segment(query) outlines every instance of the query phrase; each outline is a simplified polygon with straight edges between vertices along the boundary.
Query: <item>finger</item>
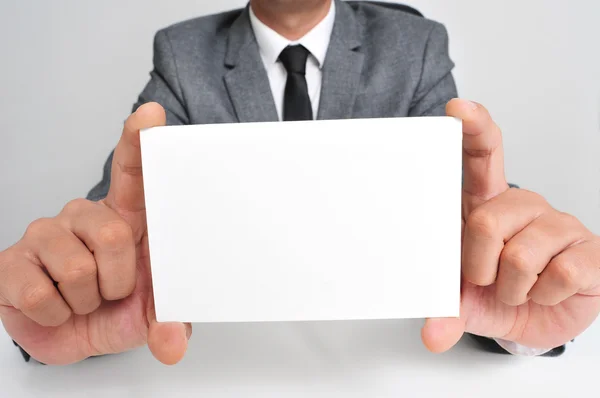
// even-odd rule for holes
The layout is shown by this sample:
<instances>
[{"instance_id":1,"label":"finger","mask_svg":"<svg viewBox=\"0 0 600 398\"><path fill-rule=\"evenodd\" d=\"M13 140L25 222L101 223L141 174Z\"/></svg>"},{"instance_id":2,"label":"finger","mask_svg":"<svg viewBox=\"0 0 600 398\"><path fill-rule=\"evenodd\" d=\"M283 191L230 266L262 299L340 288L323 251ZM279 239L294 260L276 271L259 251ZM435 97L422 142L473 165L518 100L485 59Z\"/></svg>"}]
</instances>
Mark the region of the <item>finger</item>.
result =
<instances>
[{"instance_id":1,"label":"finger","mask_svg":"<svg viewBox=\"0 0 600 398\"><path fill-rule=\"evenodd\" d=\"M501 195L496 197L474 210L467 219L464 234L462 258L462 266L463 274L466 280L478 286L489 286L496 281L500 257L506 242L532 222L550 209L546 201L535 193L517 189L512 189Z\"/></svg>"},{"instance_id":2,"label":"finger","mask_svg":"<svg viewBox=\"0 0 600 398\"><path fill-rule=\"evenodd\" d=\"M465 321L459 318L435 318L431 319L427 319L425 324L421 331L421 338L426 348L433 353L442 353L448 351L458 343L462 337L465 331Z\"/></svg>"},{"instance_id":3,"label":"finger","mask_svg":"<svg viewBox=\"0 0 600 398\"><path fill-rule=\"evenodd\" d=\"M572 246L555 257L551 261L539 277L538 281L533 287L530 292L531 299L538 304L545 306L554 306L579 293L585 294L587 290L598 286L600 282L600 260L597 255L598 251L598 243L593 241L587 241Z\"/></svg>"},{"instance_id":4,"label":"finger","mask_svg":"<svg viewBox=\"0 0 600 398\"><path fill-rule=\"evenodd\" d=\"M42 326L49 327L59 326L66 322L71 316L71 310L55 287L53 282L38 264L34 262L30 255L25 251L11 250L3 256L6 261L0 264L0 306L13 307L35 322Z\"/></svg>"},{"instance_id":5,"label":"finger","mask_svg":"<svg viewBox=\"0 0 600 398\"><path fill-rule=\"evenodd\" d=\"M55 282L62 295L75 314L86 315L96 310L101 305L101 299L98 287L96 262L89 250L77 237L54 220L42 219L31 224L25 235L24 240Z\"/></svg>"},{"instance_id":6,"label":"finger","mask_svg":"<svg viewBox=\"0 0 600 398\"><path fill-rule=\"evenodd\" d=\"M516 306L526 303L529 299L529 292L537 281L538 277L553 258L567 248L585 237L586 231L574 217L558 212L551 212L535 220L506 243L501 255L497 281L497 295L498 299L508 305Z\"/></svg>"},{"instance_id":7,"label":"finger","mask_svg":"<svg viewBox=\"0 0 600 398\"><path fill-rule=\"evenodd\" d=\"M446 110L448 116L456 117L463 121L463 163L464 179L463 188L469 199L467 214L476 206L503 192L508 189L504 171L504 158L501 129L494 123L489 113L482 105L459 99L454 99L448 103Z\"/></svg>"},{"instance_id":8,"label":"finger","mask_svg":"<svg viewBox=\"0 0 600 398\"><path fill-rule=\"evenodd\" d=\"M467 322L472 311L473 304L471 298L468 287L470 286L468 282L463 281L461 285L461 291L460 314L459 318L434 318L426 319L425 323L421 331L421 338L423 343L428 350L433 353L442 353L448 351L458 343L466 331L467 327Z\"/></svg>"},{"instance_id":9,"label":"finger","mask_svg":"<svg viewBox=\"0 0 600 398\"><path fill-rule=\"evenodd\" d=\"M127 297L135 290L136 280L136 250L133 232L129 224L115 212L102 203L97 203L85 200L76 200L69 203L64 209L59 218L63 224L73 232L89 249L93 254L97 267L99 290L103 298L107 300L119 300Z\"/></svg>"},{"instance_id":10,"label":"finger","mask_svg":"<svg viewBox=\"0 0 600 398\"><path fill-rule=\"evenodd\" d=\"M154 357L162 363L166 365L174 365L180 362L183 358L187 350L189 340L192 333L192 328L191 324L183 323L159 323L156 318L153 294L150 294L148 299L147 318L149 322L148 341L148 346Z\"/></svg>"},{"instance_id":11,"label":"finger","mask_svg":"<svg viewBox=\"0 0 600 398\"><path fill-rule=\"evenodd\" d=\"M142 106L127 119L119 142L115 150L113 158L110 189L106 201L110 208L124 212L138 212L145 209L144 200L140 143L140 130L158 126L164 126L166 122L166 114L162 106L156 103L149 103Z\"/></svg>"},{"instance_id":12,"label":"finger","mask_svg":"<svg viewBox=\"0 0 600 398\"><path fill-rule=\"evenodd\" d=\"M70 338L73 329L69 327L48 328L38 324L21 312L12 307L0 307L0 318L5 329L18 345L29 353L34 353L36 360L47 365L51 365L62 366L77 363L90 356L87 345L52 344L48 344L48 341L56 341Z\"/></svg>"}]
</instances>

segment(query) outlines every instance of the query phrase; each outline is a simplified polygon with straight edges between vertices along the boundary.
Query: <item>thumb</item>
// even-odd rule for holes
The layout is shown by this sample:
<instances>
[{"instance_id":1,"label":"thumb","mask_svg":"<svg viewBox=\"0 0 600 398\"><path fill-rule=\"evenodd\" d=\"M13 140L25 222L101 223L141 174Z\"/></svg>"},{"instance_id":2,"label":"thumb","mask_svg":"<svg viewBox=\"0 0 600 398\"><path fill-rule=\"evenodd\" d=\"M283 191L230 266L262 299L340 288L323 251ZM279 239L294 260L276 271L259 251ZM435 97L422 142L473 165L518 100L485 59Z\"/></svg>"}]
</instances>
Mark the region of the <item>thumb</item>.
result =
<instances>
[{"instance_id":1,"label":"thumb","mask_svg":"<svg viewBox=\"0 0 600 398\"><path fill-rule=\"evenodd\" d=\"M434 353L442 353L447 351L454 347L462 337L465 332L465 323L463 319L459 318L434 318L432 319L427 319L421 332L421 336L423 343L428 350Z\"/></svg>"},{"instance_id":2,"label":"thumb","mask_svg":"<svg viewBox=\"0 0 600 398\"><path fill-rule=\"evenodd\" d=\"M148 346L153 355L157 360L166 365L174 365L180 362L183 358L187 350L189 340L192 333L192 328L191 324L177 323L159 323L156 318L153 293L151 293L148 298L147 317L149 325L148 330Z\"/></svg>"},{"instance_id":3,"label":"thumb","mask_svg":"<svg viewBox=\"0 0 600 398\"><path fill-rule=\"evenodd\" d=\"M421 337L424 344L427 349L434 353L442 353L449 350L456 345L466 331L466 324L464 316L465 313L463 297L461 291L461 303L460 318L437 318L427 319L421 333ZM461 242L465 224L463 220L461 230Z\"/></svg>"},{"instance_id":4,"label":"thumb","mask_svg":"<svg viewBox=\"0 0 600 398\"><path fill-rule=\"evenodd\" d=\"M166 125L166 113L162 106L156 103L147 103L138 108L126 121L121 138L115 149L113 157L110 189L105 202L111 208L120 213L136 213L145 209L140 140L140 130L153 127Z\"/></svg>"},{"instance_id":5,"label":"thumb","mask_svg":"<svg viewBox=\"0 0 600 398\"><path fill-rule=\"evenodd\" d=\"M447 104L446 110L447 115L461 119L463 123L463 166L464 176L463 191L465 195L466 214L468 215L474 208L507 190L509 187L506 181L504 169L504 156L501 130L492 119L488 111L481 104L459 99L454 99Z\"/></svg>"}]
</instances>

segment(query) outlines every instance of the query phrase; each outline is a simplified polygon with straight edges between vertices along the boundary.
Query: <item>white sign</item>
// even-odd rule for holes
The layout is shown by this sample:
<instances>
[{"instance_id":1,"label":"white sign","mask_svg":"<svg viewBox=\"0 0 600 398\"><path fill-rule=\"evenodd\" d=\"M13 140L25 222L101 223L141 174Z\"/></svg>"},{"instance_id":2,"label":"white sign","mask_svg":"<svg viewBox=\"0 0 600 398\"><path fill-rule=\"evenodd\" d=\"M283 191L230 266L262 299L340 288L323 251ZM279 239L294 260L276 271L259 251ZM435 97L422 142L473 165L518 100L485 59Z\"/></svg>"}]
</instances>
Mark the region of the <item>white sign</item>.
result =
<instances>
[{"instance_id":1,"label":"white sign","mask_svg":"<svg viewBox=\"0 0 600 398\"><path fill-rule=\"evenodd\" d=\"M159 127L141 131L141 140L151 262L157 317L160 322L254 322L459 317L460 297L462 126L460 120L444 117L421 118L373 119Z\"/></svg>"}]
</instances>

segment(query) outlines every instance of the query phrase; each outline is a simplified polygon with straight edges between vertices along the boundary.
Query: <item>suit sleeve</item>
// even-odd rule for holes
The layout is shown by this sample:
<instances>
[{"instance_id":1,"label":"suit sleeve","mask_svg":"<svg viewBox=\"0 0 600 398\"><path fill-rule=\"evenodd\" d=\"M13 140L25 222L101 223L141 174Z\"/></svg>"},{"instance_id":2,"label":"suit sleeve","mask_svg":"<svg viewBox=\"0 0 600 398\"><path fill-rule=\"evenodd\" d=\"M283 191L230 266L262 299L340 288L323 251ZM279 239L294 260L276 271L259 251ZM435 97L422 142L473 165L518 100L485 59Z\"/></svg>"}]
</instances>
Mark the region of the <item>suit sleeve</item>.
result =
<instances>
[{"instance_id":1,"label":"suit sleeve","mask_svg":"<svg viewBox=\"0 0 600 398\"><path fill-rule=\"evenodd\" d=\"M168 31L162 30L155 34L153 56L153 68L150 74L150 79L140 95L132 110L133 113L142 105L149 102L157 102L166 110L167 120L167 125L182 125L189 124L189 118L185 106L183 92L181 88L178 73L177 64L168 35ZM88 200L96 201L104 199L107 195L110 185L112 163L114 150L109 156L104 165L102 179L87 195Z\"/></svg>"},{"instance_id":2,"label":"suit sleeve","mask_svg":"<svg viewBox=\"0 0 600 398\"><path fill-rule=\"evenodd\" d=\"M446 116L445 106L452 99L458 97L456 85L452 73L452 71L455 65L449 55L449 41L447 31L445 27L439 23L435 23L429 34L423 57L421 77L416 90L414 94L409 116Z\"/></svg>"}]
</instances>

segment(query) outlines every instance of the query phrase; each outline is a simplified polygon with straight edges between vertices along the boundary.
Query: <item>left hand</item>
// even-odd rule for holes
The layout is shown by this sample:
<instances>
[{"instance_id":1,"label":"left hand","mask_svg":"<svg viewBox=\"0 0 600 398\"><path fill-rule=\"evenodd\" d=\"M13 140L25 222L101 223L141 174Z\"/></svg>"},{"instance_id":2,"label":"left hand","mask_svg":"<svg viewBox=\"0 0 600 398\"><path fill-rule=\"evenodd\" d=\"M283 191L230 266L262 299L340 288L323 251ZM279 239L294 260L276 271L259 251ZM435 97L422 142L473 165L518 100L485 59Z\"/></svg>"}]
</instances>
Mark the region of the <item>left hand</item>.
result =
<instances>
[{"instance_id":1,"label":"left hand","mask_svg":"<svg viewBox=\"0 0 600 398\"><path fill-rule=\"evenodd\" d=\"M447 114L463 120L464 175L463 194L462 289L461 314L459 319L428 319L422 331L422 338L426 347L433 352L444 352L454 346L465 332L486 337L507 340L531 348L550 349L563 345L581 334L593 323L600 313L600 237L594 235L573 216L555 210L540 195L524 190L510 188L505 178L501 131L483 106L455 98L447 106Z\"/></svg>"}]
</instances>

